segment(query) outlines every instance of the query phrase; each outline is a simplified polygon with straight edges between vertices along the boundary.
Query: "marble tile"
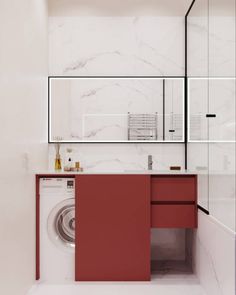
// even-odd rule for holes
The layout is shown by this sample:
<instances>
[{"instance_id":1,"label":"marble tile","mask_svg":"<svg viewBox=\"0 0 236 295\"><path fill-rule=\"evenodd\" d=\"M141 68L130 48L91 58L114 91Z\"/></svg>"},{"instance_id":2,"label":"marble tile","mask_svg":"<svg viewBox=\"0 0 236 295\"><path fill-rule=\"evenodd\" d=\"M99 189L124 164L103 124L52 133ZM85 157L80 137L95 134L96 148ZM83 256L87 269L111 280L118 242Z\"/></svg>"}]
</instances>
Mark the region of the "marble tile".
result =
<instances>
[{"instance_id":1,"label":"marble tile","mask_svg":"<svg viewBox=\"0 0 236 295\"><path fill-rule=\"evenodd\" d=\"M224 295L235 295L235 233L216 220L216 219L199 211L198 220L198 228L195 232L194 237L194 251L193 249L194 264L193 262L195 272L207 294Z\"/></svg>"},{"instance_id":2,"label":"marble tile","mask_svg":"<svg viewBox=\"0 0 236 295\"><path fill-rule=\"evenodd\" d=\"M188 77L204 77L208 76L208 19L207 12L208 14L207 1L201 0L195 1L195 3L193 8L190 13L188 17L188 41L187 45L188 55Z\"/></svg>"},{"instance_id":3,"label":"marble tile","mask_svg":"<svg viewBox=\"0 0 236 295\"><path fill-rule=\"evenodd\" d=\"M235 0L229 0L225 1L227 6L231 1L232 10L230 13L231 15L227 16L215 15L214 6L214 1L209 1L210 5L209 28L209 77L235 77L235 22L235 16L232 15L235 10Z\"/></svg>"},{"instance_id":4,"label":"marble tile","mask_svg":"<svg viewBox=\"0 0 236 295\"><path fill-rule=\"evenodd\" d=\"M50 75L161 75L184 75L184 17L49 17L49 69Z\"/></svg>"},{"instance_id":5,"label":"marble tile","mask_svg":"<svg viewBox=\"0 0 236 295\"><path fill-rule=\"evenodd\" d=\"M232 230L235 231L236 229L236 194L235 171L235 143L210 143L209 146L209 208L210 214ZM218 173L215 171L219 171Z\"/></svg>"},{"instance_id":6,"label":"marble tile","mask_svg":"<svg viewBox=\"0 0 236 295\"><path fill-rule=\"evenodd\" d=\"M149 295L163 294L170 295L206 295L205 291L199 284L199 282L195 275L188 274L184 274L180 275L159 275L154 275L151 282L126 282L128 283L120 282L121 283L113 282L104 282L76 283L65 285L49 285L39 284L35 285L32 289L27 295L63 295L67 294L74 295L80 294L81 295L111 295L109 294L118 295L133 295L131 294L140 295L146 294Z\"/></svg>"},{"instance_id":7,"label":"marble tile","mask_svg":"<svg viewBox=\"0 0 236 295\"><path fill-rule=\"evenodd\" d=\"M194 5L188 17L188 72L189 76L202 77L235 77L235 0L220 1L208 0L210 1L199 0Z\"/></svg>"},{"instance_id":8,"label":"marble tile","mask_svg":"<svg viewBox=\"0 0 236 295\"><path fill-rule=\"evenodd\" d=\"M153 170L169 170L169 167L174 165L181 166L184 170L184 146L181 144L129 144L85 144L75 145L63 144L61 150L62 158L64 161L66 149L69 147L73 149L73 161L80 161L82 167L87 171L113 171L136 170L140 170L147 169L148 159L150 153L153 157ZM53 145L49 145L49 169L52 170L54 169L55 150Z\"/></svg>"}]
</instances>

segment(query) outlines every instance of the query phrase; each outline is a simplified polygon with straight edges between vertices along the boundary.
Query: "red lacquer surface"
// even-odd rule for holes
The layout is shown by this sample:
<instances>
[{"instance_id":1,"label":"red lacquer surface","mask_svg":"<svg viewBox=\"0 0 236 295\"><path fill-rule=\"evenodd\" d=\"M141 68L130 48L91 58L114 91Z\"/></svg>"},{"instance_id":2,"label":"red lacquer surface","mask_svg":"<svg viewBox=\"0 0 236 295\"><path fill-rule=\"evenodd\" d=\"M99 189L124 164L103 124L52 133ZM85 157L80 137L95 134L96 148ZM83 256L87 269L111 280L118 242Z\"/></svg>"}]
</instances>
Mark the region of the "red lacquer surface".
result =
<instances>
[{"instance_id":1,"label":"red lacquer surface","mask_svg":"<svg viewBox=\"0 0 236 295\"><path fill-rule=\"evenodd\" d=\"M195 228L197 224L196 215L196 207L194 204L190 205L182 204L166 204L162 205L158 204L160 205L152 205L151 212L151 224L153 228Z\"/></svg>"},{"instance_id":2,"label":"red lacquer surface","mask_svg":"<svg viewBox=\"0 0 236 295\"><path fill-rule=\"evenodd\" d=\"M151 182L151 197L152 201L195 201L196 197L196 177L194 176L180 176L176 175L174 176L161 176L157 175L159 176L153 176Z\"/></svg>"},{"instance_id":3,"label":"red lacquer surface","mask_svg":"<svg viewBox=\"0 0 236 295\"><path fill-rule=\"evenodd\" d=\"M80 175L76 177L76 243L75 266L75 279L81 281L115 281L150 280L150 176L144 175Z\"/></svg>"}]
</instances>

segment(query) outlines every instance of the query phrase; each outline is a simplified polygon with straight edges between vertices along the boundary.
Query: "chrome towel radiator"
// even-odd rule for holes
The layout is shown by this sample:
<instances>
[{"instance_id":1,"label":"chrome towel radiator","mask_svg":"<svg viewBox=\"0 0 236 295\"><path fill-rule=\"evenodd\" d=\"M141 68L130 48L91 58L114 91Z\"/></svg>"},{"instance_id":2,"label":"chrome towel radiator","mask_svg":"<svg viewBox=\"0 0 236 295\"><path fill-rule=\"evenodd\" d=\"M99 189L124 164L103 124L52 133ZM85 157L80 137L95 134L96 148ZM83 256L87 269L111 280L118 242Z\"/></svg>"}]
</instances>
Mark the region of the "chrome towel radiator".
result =
<instances>
[{"instance_id":1,"label":"chrome towel radiator","mask_svg":"<svg viewBox=\"0 0 236 295\"><path fill-rule=\"evenodd\" d=\"M128 113L128 140L136 141L141 140L139 141L153 140L157 140L158 138L158 118L157 113L153 114L138 114Z\"/></svg>"}]
</instances>

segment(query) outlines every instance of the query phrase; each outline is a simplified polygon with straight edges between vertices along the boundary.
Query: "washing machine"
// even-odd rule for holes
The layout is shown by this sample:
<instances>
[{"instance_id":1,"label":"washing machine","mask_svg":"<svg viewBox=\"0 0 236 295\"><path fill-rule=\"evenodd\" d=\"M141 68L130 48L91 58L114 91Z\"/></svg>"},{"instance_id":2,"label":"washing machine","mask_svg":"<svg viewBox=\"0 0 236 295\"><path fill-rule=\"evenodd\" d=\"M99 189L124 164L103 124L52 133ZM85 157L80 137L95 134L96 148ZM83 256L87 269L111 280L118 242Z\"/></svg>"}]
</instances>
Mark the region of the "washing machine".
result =
<instances>
[{"instance_id":1,"label":"washing machine","mask_svg":"<svg viewBox=\"0 0 236 295\"><path fill-rule=\"evenodd\" d=\"M74 277L75 231L75 180L72 178L41 178L39 187L40 191L40 280L47 283L65 283L74 281Z\"/></svg>"}]
</instances>

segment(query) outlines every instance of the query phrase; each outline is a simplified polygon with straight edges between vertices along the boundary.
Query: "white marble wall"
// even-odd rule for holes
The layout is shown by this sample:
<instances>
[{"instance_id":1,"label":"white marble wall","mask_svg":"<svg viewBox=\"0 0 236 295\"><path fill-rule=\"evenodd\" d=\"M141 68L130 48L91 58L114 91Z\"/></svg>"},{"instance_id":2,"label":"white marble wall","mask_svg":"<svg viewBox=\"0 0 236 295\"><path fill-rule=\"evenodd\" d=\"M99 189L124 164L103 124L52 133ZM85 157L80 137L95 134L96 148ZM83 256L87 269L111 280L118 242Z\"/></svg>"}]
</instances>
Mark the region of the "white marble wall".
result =
<instances>
[{"instance_id":1,"label":"white marble wall","mask_svg":"<svg viewBox=\"0 0 236 295\"><path fill-rule=\"evenodd\" d=\"M198 218L198 228L194 234L193 250L194 264L194 270L206 292L207 295L235 295L235 239L236 237L234 232L228 229L214 218L199 211Z\"/></svg>"},{"instance_id":2,"label":"white marble wall","mask_svg":"<svg viewBox=\"0 0 236 295\"><path fill-rule=\"evenodd\" d=\"M208 25L209 35L209 77L235 77L235 52L236 48L235 41L236 22L235 17L235 8L236 4L235 0L209 0L209 21Z\"/></svg>"},{"instance_id":3,"label":"white marble wall","mask_svg":"<svg viewBox=\"0 0 236 295\"><path fill-rule=\"evenodd\" d=\"M192 77L235 77L235 4L235 0L197 0L195 3L188 17L188 75Z\"/></svg>"},{"instance_id":4,"label":"white marble wall","mask_svg":"<svg viewBox=\"0 0 236 295\"><path fill-rule=\"evenodd\" d=\"M189 14L187 23L188 25L188 33L187 37L188 39L187 43L188 63L188 77L207 77L209 72L208 67L208 53L209 45L208 38L208 1L204 0L196 0L194 5Z\"/></svg>"},{"instance_id":5,"label":"white marble wall","mask_svg":"<svg viewBox=\"0 0 236 295\"><path fill-rule=\"evenodd\" d=\"M184 76L184 17L49 17L49 71L50 75L154 75L166 76L171 75Z\"/></svg>"},{"instance_id":6,"label":"white marble wall","mask_svg":"<svg viewBox=\"0 0 236 295\"><path fill-rule=\"evenodd\" d=\"M153 155L153 170L168 170L170 166L175 165L183 167L184 163L184 152L182 144L130 144L123 143L117 144L101 144L92 143L88 144L63 144L61 151L63 160L67 146L73 148L73 160L81 162L81 166L88 171L112 171L135 170L140 170L147 169L148 157L149 154ZM52 143L49 147L49 169L54 169L55 150Z\"/></svg>"},{"instance_id":7,"label":"white marble wall","mask_svg":"<svg viewBox=\"0 0 236 295\"><path fill-rule=\"evenodd\" d=\"M74 76L85 75L179 75L184 75L184 17L64 17L49 17L49 75L70 75ZM147 167L147 154L154 154L154 168L159 169L168 169L170 165L177 165L184 166L184 146L180 144L176 145L138 144L83 144L73 146L77 154L76 158L81 161L84 168L98 170L142 169ZM53 166L54 148L49 146L49 167Z\"/></svg>"}]
</instances>

